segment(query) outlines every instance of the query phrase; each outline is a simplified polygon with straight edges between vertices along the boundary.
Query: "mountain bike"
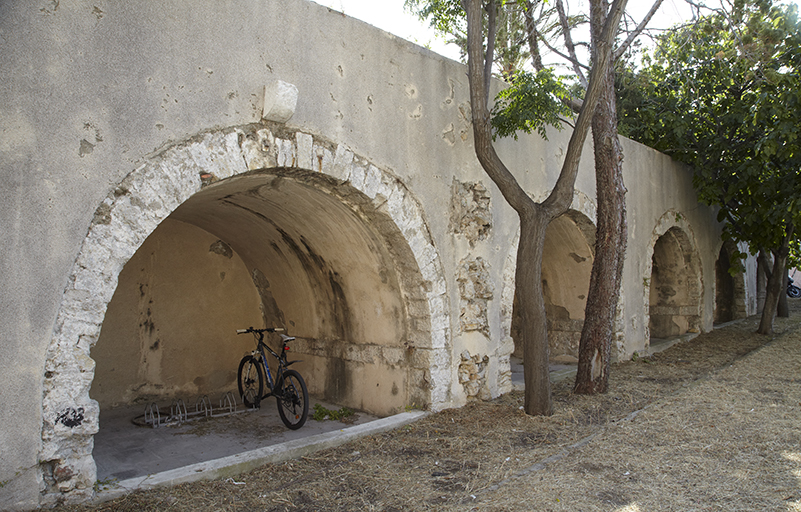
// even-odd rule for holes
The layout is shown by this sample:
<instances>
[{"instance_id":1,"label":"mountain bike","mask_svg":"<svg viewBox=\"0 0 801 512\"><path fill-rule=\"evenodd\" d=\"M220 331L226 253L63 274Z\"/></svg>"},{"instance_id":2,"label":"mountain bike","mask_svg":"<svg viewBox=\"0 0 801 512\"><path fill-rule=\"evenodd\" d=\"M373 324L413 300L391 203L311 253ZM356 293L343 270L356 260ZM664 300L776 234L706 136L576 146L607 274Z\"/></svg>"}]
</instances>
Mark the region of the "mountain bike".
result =
<instances>
[{"instance_id":1,"label":"mountain bike","mask_svg":"<svg viewBox=\"0 0 801 512\"><path fill-rule=\"evenodd\" d=\"M287 367L299 361L287 361L288 343L296 339L282 333L285 329L277 328L256 329L250 327L246 329L238 329L237 334L253 333L257 348L242 359L239 365L237 379L239 393L246 407L259 408L262 400L271 396L276 396L280 418L289 429L295 430L301 428L307 419L309 407L307 387L303 378L298 372ZM282 343L280 354L272 350L264 341L264 332L279 333ZM278 361L274 379L267 362L265 350ZM265 383L268 390L265 394Z\"/></svg>"}]
</instances>

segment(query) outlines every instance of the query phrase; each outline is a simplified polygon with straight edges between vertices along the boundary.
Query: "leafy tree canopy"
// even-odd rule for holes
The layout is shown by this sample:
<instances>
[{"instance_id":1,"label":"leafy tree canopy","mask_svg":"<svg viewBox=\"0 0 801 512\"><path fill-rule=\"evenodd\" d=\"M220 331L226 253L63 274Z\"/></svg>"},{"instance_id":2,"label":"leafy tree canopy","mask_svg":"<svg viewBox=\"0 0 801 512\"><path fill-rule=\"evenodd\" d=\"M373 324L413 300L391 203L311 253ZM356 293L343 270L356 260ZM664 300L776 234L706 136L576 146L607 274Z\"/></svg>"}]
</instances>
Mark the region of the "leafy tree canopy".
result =
<instances>
[{"instance_id":1,"label":"leafy tree canopy","mask_svg":"<svg viewBox=\"0 0 801 512\"><path fill-rule=\"evenodd\" d=\"M666 153L693 167L695 187L702 202L719 207L719 219L726 221L724 237L748 243L753 253L760 249L775 250L801 221L801 35L796 6L773 5L769 0L737 0L729 12L720 11L701 19L696 23L661 36L653 53L645 58L641 72L621 73L618 82L621 133Z\"/></svg>"}]
</instances>

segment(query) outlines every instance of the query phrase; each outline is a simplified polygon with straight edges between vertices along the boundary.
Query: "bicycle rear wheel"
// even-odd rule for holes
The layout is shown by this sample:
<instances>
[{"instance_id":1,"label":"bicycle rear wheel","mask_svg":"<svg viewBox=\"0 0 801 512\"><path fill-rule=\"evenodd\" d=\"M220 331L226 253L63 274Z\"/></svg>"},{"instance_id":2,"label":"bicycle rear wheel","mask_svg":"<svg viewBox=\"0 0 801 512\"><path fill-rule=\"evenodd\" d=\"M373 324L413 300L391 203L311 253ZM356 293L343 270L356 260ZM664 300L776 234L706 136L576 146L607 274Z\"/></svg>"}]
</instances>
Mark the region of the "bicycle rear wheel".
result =
<instances>
[{"instance_id":1,"label":"bicycle rear wheel","mask_svg":"<svg viewBox=\"0 0 801 512\"><path fill-rule=\"evenodd\" d=\"M294 370L286 370L283 374L282 385L280 390L276 395L279 414L284 424L290 429L295 430L301 428L307 419L309 407L308 400L308 392L305 382L299 373Z\"/></svg>"},{"instance_id":2,"label":"bicycle rear wheel","mask_svg":"<svg viewBox=\"0 0 801 512\"><path fill-rule=\"evenodd\" d=\"M259 362L252 356L248 355L243 358L239 365L237 382L240 396L245 406L257 408L260 406L260 400L264 393L264 380L263 371Z\"/></svg>"}]
</instances>

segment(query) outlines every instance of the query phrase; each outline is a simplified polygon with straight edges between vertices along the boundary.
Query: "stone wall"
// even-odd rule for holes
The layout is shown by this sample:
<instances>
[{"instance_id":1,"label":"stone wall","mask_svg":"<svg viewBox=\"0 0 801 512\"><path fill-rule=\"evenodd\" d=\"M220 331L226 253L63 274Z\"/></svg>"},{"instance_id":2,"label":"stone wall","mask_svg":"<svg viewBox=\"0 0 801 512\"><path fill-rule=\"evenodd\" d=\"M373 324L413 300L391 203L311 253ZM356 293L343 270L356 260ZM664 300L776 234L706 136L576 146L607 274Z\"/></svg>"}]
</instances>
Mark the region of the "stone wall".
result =
<instances>
[{"instance_id":1,"label":"stone wall","mask_svg":"<svg viewBox=\"0 0 801 512\"><path fill-rule=\"evenodd\" d=\"M307 0L242 1L234 4L208 0L147 2L140 0L103 4L79 0L72 2L0 2L0 31L4 36L0 78L0 221L4 250L0 255L0 332L8 369L1 395L0 500L6 509L27 509L61 500L81 500L93 494L92 436L97 430L98 403L89 397L96 370L91 351L101 332L122 269L166 218L204 227L209 245L223 239L246 267L261 320L309 330L298 345L315 357L321 376L341 362L355 368L376 360L392 373L385 381L379 369L365 377L399 404L442 408L463 405L473 394L475 380L493 396L509 390L517 218L475 159L471 135L468 86L463 66ZM689 241L695 281L692 322L701 330L712 329L720 228L711 209L698 205L688 170L656 152L624 139L624 178L628 189L629 239L613 352L623 359L649 344L649 288L655 243L673 228ZM551 131L547 141L534 134L496 141L497 152L535 200L545 198L560 169L570 133ZM590 143L586 144L569 219L553 247L555 260L586 264L594 214L595 185ZM568 311L572 333L580 320L583 273L549 269L552 304ZM261 254L278 254L273 246L248 249L247 237L269 239L285 255L277 277ZM294 110L274 109L278 81L295 86ZM743 279L747 312L753 312L754 264ZM355 386L347 401L377 396ZM224 216L208 215L212 204L223 205ZM312 213L290 221L294 206ZM272 227L257 202L279 221ZM237 198L227 203L220 191L230 191Z\"/></svg>"}]
</instances>

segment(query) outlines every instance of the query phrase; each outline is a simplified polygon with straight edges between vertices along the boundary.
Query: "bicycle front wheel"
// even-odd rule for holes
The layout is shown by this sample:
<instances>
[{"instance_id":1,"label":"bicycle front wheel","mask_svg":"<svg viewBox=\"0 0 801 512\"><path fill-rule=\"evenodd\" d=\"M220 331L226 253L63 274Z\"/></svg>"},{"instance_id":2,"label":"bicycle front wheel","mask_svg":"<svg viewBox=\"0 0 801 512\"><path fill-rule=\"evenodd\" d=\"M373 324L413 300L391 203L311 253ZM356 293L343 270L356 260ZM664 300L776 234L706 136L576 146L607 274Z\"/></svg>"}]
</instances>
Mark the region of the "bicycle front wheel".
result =
<instances>
[{"instance_id":1,"label":"bicycle front wheel","mask_svg":"<svg viewBox=\"0 0 801 512\"><path fill-rule=\"evenodd\" d=\"M307 387L304 380L298 372L294 370L286 370L283 374L283 381L280 391L276 394L279 414L284 424L290 429L295 430L301 428L304 424L307 418L309 408Z\"/></svg>"},{"instance_id":2,"label":"bicycle front wheel","mask_svg":"<svg viewBox=\"0 0 801 512\"><path fill-rule=\"evenodd\" d=\"M248 355L243 358L239 365L237 378L239 394L245 406L256 408L260 407L260 401L264 391L264 380L263 371L259 362L252 356Z\"/></svg>"}]
</instances>

